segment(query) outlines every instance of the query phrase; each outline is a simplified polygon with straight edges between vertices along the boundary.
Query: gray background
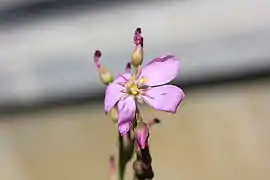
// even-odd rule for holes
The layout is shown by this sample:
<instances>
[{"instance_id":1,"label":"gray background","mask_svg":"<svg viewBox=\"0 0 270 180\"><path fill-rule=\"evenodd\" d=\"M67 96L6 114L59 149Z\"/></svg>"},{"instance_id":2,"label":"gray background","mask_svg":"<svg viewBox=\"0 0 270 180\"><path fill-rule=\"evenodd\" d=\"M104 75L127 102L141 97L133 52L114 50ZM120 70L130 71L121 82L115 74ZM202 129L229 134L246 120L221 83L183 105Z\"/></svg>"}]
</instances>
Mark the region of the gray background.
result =
<instances>
[{"instance_id":1,"label":"gray background","mask_svg":"<svg viewBox=\"0 0 270 180\"><path fill-rule=\"evenodd\" d=\"M270 67L270 30L270 0L231 0L221 1L209 0L171 1L160 1L109 3L90 3L86 1L63 8L41 8L40 13L29 11L14 13L11 8L22 7L28 3L37 3L42 1L17 1L1 1L0 23L0 104L11 104L36 102L60 97L77 96L83 96L89 93L99 92L105 88L99 81L98 77L92 58L94 50L98 48L103 51L102 63L108 67L115 75L123 71L125 64L129 59L133 48L132 37L134 29L138 26L142 27L145 40L146 62L157 56L169 53L177 55L181 59L182 65L178 80L185 81L192 81L198 79L206 79L235 73L261 71Z\"/></svg>"}]
</instances>

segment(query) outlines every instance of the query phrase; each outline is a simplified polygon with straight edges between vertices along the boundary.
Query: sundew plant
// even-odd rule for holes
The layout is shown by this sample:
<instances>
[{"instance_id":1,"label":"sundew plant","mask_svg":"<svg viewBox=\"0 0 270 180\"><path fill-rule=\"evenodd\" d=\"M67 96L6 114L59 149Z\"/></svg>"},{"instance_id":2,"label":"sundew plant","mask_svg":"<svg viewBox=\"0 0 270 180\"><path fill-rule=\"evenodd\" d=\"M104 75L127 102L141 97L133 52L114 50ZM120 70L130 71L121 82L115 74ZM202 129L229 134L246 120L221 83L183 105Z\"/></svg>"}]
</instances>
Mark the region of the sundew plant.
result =
<instances>
[{"instance_id":1,"label":"sundew plant","mask_svg":"<svg viewBox=\"0 0 270 180\"><path fill-rule=\"evenodd\" d=\"M154 118L148 122L143 119L139 109L139 104L144 103L157 110L169 113L176 113L178 108L185 96L184 92L179 87L167 84L175 79L178 73L180 66L180 61L173 55L166 55L157 57L145 65L142 65L144 53L142 32L140 28L137 28L134 33L133 41L135 48L131 56L131 61L127 63L124 73L115 78L110 73L106 68L101 65L100 60L102 53L98 50L95 51L94 56L94 61L99 73L101 81L107 86L106 89L104 103L104 112L118 125L118 145L119 151L117 165L116 164L115 156L111 156L109 162L110 180L125 180L125 172L127 163L133 159L134 153L137 157L133 163L134 176L133 180L139 180L154 179L154 172L152 168L152 159L149 147L150 127L155 124L160 122L159 118Z\"/></svg>"}]
</instances>

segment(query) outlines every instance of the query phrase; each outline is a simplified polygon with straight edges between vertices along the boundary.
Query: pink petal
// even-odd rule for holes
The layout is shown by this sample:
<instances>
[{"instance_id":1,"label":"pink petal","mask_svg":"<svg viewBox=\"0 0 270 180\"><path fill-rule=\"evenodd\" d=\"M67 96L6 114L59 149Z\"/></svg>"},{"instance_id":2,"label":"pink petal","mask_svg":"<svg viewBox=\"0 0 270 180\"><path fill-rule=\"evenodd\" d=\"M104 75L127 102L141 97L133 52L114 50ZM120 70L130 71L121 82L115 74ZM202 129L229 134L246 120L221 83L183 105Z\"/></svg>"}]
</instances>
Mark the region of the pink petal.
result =
<instances>
[{"instance_id":1,"label":"pink petal","mask_svg":"<svg viewBox=\"0 0 270 180\"><path fill-rule=\"evenodd\" d=\"M149 130L146 124L142 122L142 123L137 124L137 126L135 130L135 137L138 144L141 149L145 149L146 145L147 147L149 135Z\"/></svg>"},{"instance_id":2,"label":"pink petal","mask_svg":"<svg viewBox=\"0 0 270 180\"><path fill-rule=\"evenodd\" d=\"M119 85L119 83L123 83L123 84L127 82L126 79L129 79L131 75L128 73L124 73L126 74L121 75L115 79L112 83L107 86L105 94L104 107L106 113L107 113L112 109L122 96L124 96L124 93L122 92L121 91L125 89L123 86Z\"/></svg>"},{"instance_id":3,"label":"pink petal","mask_svg":"<svg viewBox=\"0 0 270 180\"><path fill-rule=\"evenodd\" d=\"M118 124L119 132L123 135L125 135L130 129L131 124L135 117L136 108L136 104L134 98L135 97L130 96L126 98L119 101L118 104Z\"/></svg>"},{"instance_id":4,"label":"pink petal","mask_svg":"<svg viewBox=\"0 0 270 180\"><path fill-rule=\"evenodd\" d=\"M172 113L176 113L178 107L184 98L185 96L184 92L179 88L177 86L169 85L164 85L162 86L154 87L145 92L146 95L143 96L144 101L151 106L156 109L162 111L164 111Z\"/></svg>"},{"instance_id":5,"label":"pink petal","mask_svg":"<svg viewBox=\"0 0 270 180\"><path fill-rule=\"evenodd\" d=\"M144 67L143 66L141 77L147 79L146 85L152 86L161 85L165 84L173 80L177 75L179 70L180 62L175 56L171 55L167 55L167 56L158 57L150 62Z\"/></svg>"}]
</instances>

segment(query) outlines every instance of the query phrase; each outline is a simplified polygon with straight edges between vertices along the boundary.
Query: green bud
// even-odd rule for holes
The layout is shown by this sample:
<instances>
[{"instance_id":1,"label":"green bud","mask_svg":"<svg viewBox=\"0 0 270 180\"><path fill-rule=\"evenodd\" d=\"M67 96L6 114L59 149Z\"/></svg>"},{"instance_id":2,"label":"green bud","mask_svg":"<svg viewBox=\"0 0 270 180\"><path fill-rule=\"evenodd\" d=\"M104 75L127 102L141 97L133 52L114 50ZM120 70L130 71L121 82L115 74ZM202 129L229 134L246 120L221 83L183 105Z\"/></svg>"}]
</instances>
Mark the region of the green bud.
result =
<instances>
[{"instance_id":1,"label":"green bud","mask_svg":"<svg viewBox=\"0 0 270 180\"><path fill-rule=\"evenodd\" d=\"M113 123L117 123L118 119L118 113L116 108L114 106L109 113L109 116L113 122Z\"/></svg>"},{"instance_id":2,"label":"green bud","mask_svg":"<svg viewBox=\"0 0 270 180\"><path fill-rule=\"evenodd\" d=\"M143 51L141 47L136 47L135 51L132 53L131 60L131 64L135 67L137 67L142 64L143 60Z\"/></svg>"},{"instance_id":3,"label":"green bud","mask_svg":"<svg viewBox=\"0 0 270 180\"><path fill-rule=\"evenodd\" d=\"M106 68L102 67L99 69L99 73L101 81L106 85L107 85L113 82L114 79L110 72L106 69Z\"/></svg>"}]
</instances>

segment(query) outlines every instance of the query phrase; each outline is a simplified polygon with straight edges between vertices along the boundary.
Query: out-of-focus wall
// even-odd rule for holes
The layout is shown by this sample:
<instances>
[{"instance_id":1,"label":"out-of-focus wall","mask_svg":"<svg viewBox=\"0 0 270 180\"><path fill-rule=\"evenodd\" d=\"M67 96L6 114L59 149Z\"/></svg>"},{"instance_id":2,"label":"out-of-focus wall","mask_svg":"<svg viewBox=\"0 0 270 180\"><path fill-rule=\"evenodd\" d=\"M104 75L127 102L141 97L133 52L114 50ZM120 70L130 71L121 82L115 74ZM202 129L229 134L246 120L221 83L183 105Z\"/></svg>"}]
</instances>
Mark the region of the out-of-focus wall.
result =
<instances>
[{"instance_id":1,"label":"out-of-focus wall","mask_svg":"<svg viewBox=\"0 0 270 180\"><path fill-rule=\"evenodd\" d=\"M187 92L186 99L175 116L155 111L147 107L141 107L145 119L160 117L163 123L152 128L151 148L156 176L155 180L162 180L166 179L175 180L264 180L270 178L270 133L269 129L270 125L269 116L270 84L265 81L256 83L195 89ZM107 159L109 155L116 152L116 128L104 114L101 104L56 109L28 115L2 117L0 127L1 138L5 143L1 142L0 153L0 180L71 180L108 179Z\"/></svg>"},{"instance_id":2,"label":"out-of-focus wall","mask_svg":"<svg viewBox=\"0 0 270 180\"><path fill-rule=\"evenodd\" d=\"M125 3L109 7L100 3L99 7L93 7L75 6L65 9L46 10L44 6L44 13L36 14L29 12L25 18L29 17L28 21L14 12L10 16L19 18L11 24L1 24L1 11L0 15L0 41L5 43L0 43L0 85L0 105L32 103L58 98L63 98L91 93L95 93L104 87L99 80L97 72L92 59L93 53L97 48L101 50L103 54L101 61L115 76L124 71L125 64L130 60L130 55L133 50L132 38L134 29L141 26L145 43L145 64L157 56L168 54L175 54L181 61L181 70L179 74L179 80L184 81L200 80L220 76L242 73L261 71L270 68L270 17L270 0L219 0L204 0L186 1L168 0L166 1L152 1Z\"/></svg>"}]
</instances>

